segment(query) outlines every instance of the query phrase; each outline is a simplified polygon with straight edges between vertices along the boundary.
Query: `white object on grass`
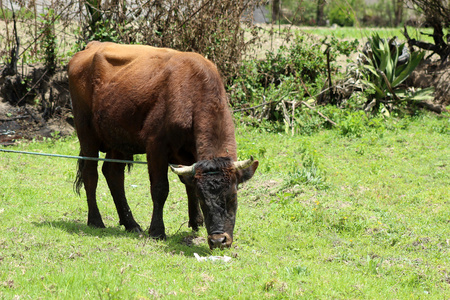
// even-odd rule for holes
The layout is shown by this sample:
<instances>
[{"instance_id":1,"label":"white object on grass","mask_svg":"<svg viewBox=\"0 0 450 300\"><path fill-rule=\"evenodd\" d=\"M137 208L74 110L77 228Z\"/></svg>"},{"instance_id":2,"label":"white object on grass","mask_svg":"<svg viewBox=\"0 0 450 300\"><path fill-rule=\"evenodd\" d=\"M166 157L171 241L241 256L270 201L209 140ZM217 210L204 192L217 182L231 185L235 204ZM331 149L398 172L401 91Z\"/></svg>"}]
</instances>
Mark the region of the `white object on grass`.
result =
<instances>
[{"instance_id":1,"label":"white object on grass","mask_svg":"<svg viewBox=\"0 0 450 300\"><path fill-rule=\"evenodd\" d=\"M196 253L194 253L195 258L200 262L209 260L214 261L220 260L221 261L227 262L231 260L231 257L225 255L223 256L215 256L203 257L199 255Z\"/></svg>"}]
</instances>

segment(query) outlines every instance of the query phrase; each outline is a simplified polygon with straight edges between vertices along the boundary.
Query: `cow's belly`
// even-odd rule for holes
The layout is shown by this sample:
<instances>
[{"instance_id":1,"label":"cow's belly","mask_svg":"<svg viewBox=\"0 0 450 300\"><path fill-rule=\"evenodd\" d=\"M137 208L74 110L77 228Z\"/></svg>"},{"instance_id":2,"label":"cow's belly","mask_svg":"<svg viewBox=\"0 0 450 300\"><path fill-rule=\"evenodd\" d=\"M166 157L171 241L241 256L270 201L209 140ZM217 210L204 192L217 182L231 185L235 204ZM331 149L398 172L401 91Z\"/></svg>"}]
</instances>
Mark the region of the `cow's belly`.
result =
<instances>
[{"instance_id":1,"label":"cow's belly","mask_svg":"<svg viewBox=\"0 0 450 300\"><path fill-rule=\"evenodd\" d=\"M104 147L103 151L107 151L111 149L130 154L138 154L145 153L145 145L140 137L140 127L133 116L129 116L120 118L116 115L100 110L96 112L94 117L97 134L101 140Z\"/></svg>"}]
</instances>

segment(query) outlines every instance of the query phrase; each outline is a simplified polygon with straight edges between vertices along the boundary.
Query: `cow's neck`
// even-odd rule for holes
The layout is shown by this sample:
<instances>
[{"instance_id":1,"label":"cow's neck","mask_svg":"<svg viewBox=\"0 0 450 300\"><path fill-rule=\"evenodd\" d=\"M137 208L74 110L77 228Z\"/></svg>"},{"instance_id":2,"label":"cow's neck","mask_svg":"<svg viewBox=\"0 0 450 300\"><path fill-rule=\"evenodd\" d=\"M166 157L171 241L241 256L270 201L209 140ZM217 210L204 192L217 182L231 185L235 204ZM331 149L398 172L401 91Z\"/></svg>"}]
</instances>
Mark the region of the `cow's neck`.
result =
<instances>
[{"instance_id":1,"label":"cow's neck","mask_svg":"<svg viewBox=\"0 0 450 300\"><path fill-rule=\"evenodd\" d=\"M235 141L229 141L222 142L218 145L214 145L208 141L198 141L197 146L198 144L197 154L198 160L207 160L219 157L229 157L235 161L237 160L236 145Z\"/></svg>"},{"instance_id":2,"label":"cow's neck","mask_svg":"<svg viewBox=\"0 0 450 300\"><path fill-rule=\"evenodd\" d=\"M236 161L237 159L236 142L235 138L234 125L230 114L226 114L221 118L217 118L208 124L204 124L204 126L199 125L196 137L197 160L205 160L220 157L229 157Z\"/></svg>"}]
</instances>

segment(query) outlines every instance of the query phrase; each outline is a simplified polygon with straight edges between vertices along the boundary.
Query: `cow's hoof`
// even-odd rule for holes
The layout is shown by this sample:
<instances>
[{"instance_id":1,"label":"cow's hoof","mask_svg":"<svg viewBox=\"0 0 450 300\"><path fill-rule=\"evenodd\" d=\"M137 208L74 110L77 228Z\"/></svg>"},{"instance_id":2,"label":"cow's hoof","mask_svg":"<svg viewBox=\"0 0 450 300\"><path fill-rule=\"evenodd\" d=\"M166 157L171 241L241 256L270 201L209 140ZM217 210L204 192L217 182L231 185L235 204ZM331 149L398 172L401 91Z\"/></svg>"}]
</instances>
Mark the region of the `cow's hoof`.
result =
<instances>
[{"instance_id":1,"label":"cow's hoof","mask_svg":"<svg viewBox=\"0 0 450 300\"><path fill-rule=\"evenodd\" d=\"M143 231L139 224L133 219L133 220L125 222L122 222L122 220L119 224L124 226L126 230L126 231L136 233L142 233Z\"/></svg>"},{"instance_id":2,"label":"cow's hoof","mask_svg":"<svg viewBox=\"0 0 450 300\"><path fill-rule=\"evenodd\" d=\"M166 240L166 235L165 233L159 234L155 234L149 233L149 236L154 239L159 240Z\"/></svg>"},{"instance_id":3,"label":"cow's hoof","mask_svg":"<svg viewBox=\"0 0 450 300\"><path fill-rule=\"evenodd\" d=\"M142 228L138 225L135 226L127 228L125 229L129 232L136 233L143 233L143 232Z\"/></svg>"},{"instance_id":4,"label":"cow's hoof","mask_svg":"<svg viewBox=\"0 0 450 300\"><path fill-rule=\"evenodd\" d=\"M87 225L91 227L98 228L106 228L106 227L103 222L102 220L88 220Z\"/></svg>"}]
</instances>

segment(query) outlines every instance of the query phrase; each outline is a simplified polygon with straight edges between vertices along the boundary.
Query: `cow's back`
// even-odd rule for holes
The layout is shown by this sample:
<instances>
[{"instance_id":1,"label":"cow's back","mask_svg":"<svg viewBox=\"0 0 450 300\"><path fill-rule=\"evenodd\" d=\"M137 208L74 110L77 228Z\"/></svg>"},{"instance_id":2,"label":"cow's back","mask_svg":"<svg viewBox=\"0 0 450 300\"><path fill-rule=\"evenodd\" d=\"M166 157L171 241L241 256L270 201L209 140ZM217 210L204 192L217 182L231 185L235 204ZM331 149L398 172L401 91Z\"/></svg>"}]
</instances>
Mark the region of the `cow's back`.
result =
<instances>
[{"instance_id":1,"label":"cow's back","mask_svg":"<svg viewBox=\"0 0 450 300\"><path fill-rule=\"evenodd\" d=\"M117 73L123 72L128 69L138 74L143 72L146 68L143 65L148 58L167 56L177 53L177 51L165 48L157 48L148 46L136 45L122 45L106 42L105 43L94 41L89 43L83 51L77 52L68 64L69 83L71 87L71 91L80 96L73 100L81 104L83 101L91 107L92 96L95 89L101 89L101 85L111 81ZM132 81L137 78L124 77L115 79L125 85L127 80ZM133 69L132 64L139 66ZM150 67L149 73L153 67ZM132 76L137 74L128 74Z\"/></svg>"}]
</instances>

